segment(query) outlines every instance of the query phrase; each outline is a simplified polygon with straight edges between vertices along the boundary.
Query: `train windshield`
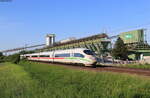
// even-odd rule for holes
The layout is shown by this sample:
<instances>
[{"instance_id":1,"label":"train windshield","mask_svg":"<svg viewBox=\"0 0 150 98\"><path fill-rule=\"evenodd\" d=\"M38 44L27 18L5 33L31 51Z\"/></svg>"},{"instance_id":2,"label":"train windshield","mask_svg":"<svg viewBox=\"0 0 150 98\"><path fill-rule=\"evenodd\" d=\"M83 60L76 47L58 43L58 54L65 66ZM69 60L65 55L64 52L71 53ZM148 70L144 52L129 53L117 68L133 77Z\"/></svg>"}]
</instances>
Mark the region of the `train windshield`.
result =
<instances>
[{"instance_id":1,"label":"train windshield","mask_svg":"<svg viewBox=\"0 0 150 98\"><path fill-rule=\"evenodd\" d=\"M95 55L95 53L90 50L84 50L83 52L88 55Z\"/></svg>"}]
</instances>

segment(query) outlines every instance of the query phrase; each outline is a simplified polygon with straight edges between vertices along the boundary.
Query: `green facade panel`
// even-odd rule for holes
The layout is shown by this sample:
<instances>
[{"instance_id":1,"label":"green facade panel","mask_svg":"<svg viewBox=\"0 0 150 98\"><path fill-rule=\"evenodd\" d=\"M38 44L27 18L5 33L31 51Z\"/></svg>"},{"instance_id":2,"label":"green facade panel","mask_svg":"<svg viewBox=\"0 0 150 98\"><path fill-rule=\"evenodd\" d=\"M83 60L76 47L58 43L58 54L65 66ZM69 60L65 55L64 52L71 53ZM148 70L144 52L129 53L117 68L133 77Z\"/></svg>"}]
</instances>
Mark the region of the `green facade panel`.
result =
<instances>
[{"instance_id":1,"label":"green facade panel","mask_svg":"<svg viewBox=\"0 0 150 98\"><path fill-rule=\"evenodd\" d=\"M150 52L148 53L143 53L144 56L150 56Z\"/></svg>"},{"instance_id":2,"label":"green facade panel","mask_svg":"<svg viewBox=\"0 0 150 98\"><path fill-rule=\"evenodd\" d=\"M126 32L124 32L119 35L120 38L122 38L125 44L132 43L144 42L144 29L139 29L141 30L137 30Z\"/></svg>"}]
</instances>

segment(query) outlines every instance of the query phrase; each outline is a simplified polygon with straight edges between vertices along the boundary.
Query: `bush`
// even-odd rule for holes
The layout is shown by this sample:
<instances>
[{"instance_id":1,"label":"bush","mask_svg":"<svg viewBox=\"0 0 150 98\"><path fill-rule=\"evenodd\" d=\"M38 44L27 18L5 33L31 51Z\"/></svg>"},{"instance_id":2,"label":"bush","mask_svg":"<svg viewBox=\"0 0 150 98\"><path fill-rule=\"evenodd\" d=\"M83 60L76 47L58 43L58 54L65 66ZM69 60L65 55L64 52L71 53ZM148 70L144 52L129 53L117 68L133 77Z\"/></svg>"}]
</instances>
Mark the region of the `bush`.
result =
<instances>
[{"instance_id":1,"label":"bush","mask_svg":"<svg viewBox=\"0 0 150 98\"><path fill-rule=\"evenodd\" d=\"M7 56L5 59L6 62L11 62L17 64L20 60L20 54L18 53L19 54L15 54Z\"/></svg>"},{"instance_id":2,"label":"bush","mask_svg":"<svg viewBox=\"0 0 150 98\"><path fill-rule=\"evenodd\" d=\"M3 55L0 51L0 63L3 62L11 62L17 64L20 60L20 55L31 53L34 53L34 51L21 51L21 52L13 54L14 55L5 56L7 57L3 56Z\"/></svg>"},{"instance_id":3,"label":"bush","mask_svg":"<svg viewBox=\"0 0 150 98\"><path fill-rule=\"evenodd\" d=\"M5 57L0 57L0 63L5 61L2 59Z\"/></svg>"},{"instance_id":4,"label":"bush","mask_svg":"<svg viewBox=\"0 0 150 98\"><path fill-rule=\"evenodd\" d=\"M4 57L6 56L2 55L4 54L0 52L0 63L3 62L4 62Z\"/></svg>"}]
</instances>

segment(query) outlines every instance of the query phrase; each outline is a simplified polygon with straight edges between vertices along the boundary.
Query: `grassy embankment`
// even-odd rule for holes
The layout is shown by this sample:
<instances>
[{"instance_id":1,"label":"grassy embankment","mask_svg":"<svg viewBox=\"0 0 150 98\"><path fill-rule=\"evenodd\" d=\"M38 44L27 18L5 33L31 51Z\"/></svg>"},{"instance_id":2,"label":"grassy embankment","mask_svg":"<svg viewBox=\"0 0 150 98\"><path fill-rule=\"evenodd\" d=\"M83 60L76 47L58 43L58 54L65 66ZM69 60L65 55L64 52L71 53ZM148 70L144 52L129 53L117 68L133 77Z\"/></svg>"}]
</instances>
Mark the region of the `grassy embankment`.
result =
<instances>
[{"instance_id":1,"label":"grassy embankment","mask_svg":"<svg viewBox=\"0 0 150 98\"><path fill-rule=\"evenodd\" d=\"M70 69L67 69L61 66L52 66L45 64L34 63L28 62L20 62L21 66L13 64L8 63L2 64L5 66L0 66L0 97L3 98L67 98L101 98L99 97L106 98L119 98L117 97L124 98L133 98L143 97L147 98L150 97L150 80L146 77L141 77L134 75L122 74L103 72L99 73L95 72L82 71Z\"/></svg>"},{"instance_id":2,"label":"grassy embankment","mask_svg":"<svg viewBox=\"0 0 150 98\"><path fill-rule=\"evenodd\" d=\"M122 67L133 68L146 69L150 69L150 64L121 64L123 65L118 65Z\"/></svg>"},{"instance_id":3,"label":"grassy embankment","mask_svg":"<svg viewBox=\"0 0 150 98\"><path fill-rule=\"evenodd\" d=\"M28 96L32 97L36 92L34 90L36 87L35 83L37 82L33 80L27 72L25 72L23 68L17 65L9 63L0 63L0 98L28 98Z\"/></svg>"}]
</instances>

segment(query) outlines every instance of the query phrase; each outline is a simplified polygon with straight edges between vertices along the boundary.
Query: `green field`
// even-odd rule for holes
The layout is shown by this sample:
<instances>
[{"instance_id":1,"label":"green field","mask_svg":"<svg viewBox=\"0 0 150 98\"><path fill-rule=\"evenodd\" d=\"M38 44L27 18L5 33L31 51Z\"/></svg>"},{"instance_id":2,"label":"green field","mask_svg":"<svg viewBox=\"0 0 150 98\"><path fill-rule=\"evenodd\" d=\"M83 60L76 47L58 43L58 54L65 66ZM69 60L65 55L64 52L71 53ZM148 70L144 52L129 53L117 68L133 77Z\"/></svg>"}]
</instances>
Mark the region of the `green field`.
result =
<instances>
[{"instance_id":1,"label":"green field","mask_svg":"<svg viewBox=\"0 0 150 98\"><path fill-rule=\"evenodd\" d=\"M30 62L20 62L18 65L7 63L0 64L0 98L142 98L149 98L150 96L150 81L149 77L145 77L133 75L125 74L120 74L108 72L94 72L75 70L63 67L64 66L51 66L47 64L42 64Z\"/></svg>"},{"instance_id":2,"label":"green field","mask_svg":"<svg viewBox=\"0 0 150 98\"><path fill-rule=\"evenodd\" d=\"M123 67L132 68L145 69L150 69L150 64L123 64L118 66Z\"/></svg>"}]
</instances>

